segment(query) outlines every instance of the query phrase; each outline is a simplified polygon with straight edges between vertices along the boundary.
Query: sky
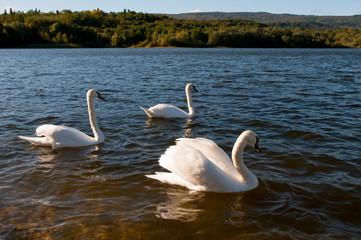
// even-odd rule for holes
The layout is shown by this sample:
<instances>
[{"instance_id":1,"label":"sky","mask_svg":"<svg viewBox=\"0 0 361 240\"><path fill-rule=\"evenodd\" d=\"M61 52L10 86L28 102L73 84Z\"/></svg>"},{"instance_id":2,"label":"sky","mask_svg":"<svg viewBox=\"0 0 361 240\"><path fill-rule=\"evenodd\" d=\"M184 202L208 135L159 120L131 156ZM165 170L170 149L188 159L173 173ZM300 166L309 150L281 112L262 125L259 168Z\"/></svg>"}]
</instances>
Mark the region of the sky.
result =
<instances>
[{"instance_id":1,"label":"sky","mask_svg":"<svg viewBox=\"0 0 361 240\"><path fill-rule=\"evenodd\" d=\"M135 12L152 13L165 13L172 14L196 12L212 12L216 11L223 12L258 12L281 13L304 15L322 15L343 16L361 14L361 0L216 0L131 0L63 0L59 1L43 0L0 0L0 13L3 13L5 9L11 8L16 11L22 11L26 12L31 9L37 9L43 12L49 12L59 10L68 9L74 11L78 11L99 9L108 12L119 12L128 9Z\"/></svg>"}]
</instances>

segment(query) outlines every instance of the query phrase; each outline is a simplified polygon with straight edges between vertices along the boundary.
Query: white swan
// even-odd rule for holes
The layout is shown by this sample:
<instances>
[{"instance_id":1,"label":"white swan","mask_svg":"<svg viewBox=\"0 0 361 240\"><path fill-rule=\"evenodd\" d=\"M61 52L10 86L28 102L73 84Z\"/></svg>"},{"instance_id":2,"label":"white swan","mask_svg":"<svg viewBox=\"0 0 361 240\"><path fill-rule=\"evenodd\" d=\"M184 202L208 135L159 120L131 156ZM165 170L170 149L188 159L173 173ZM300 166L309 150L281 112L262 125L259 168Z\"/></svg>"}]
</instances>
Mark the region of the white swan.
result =
<instances>
[{"instance_id":1,"label":"white swan","mask_svg":"<svg viewBox=\"0 0 361 240\"><path fill-rule=\"evenodd\" d=\"M258 144L258 137L253 131L247 130L240 135L234 145L232 152L232 161L228 156L217 144L210 140L205 138L197 138L193 139L187 138L183 138L177 139L176 145L169 147L159 160L159 165L171 172L157 172L153 175L146 175L147 177L155 179L165 183L180 185L196 191L219 192L237 192L249 190L258 187L258 182L257 177L246 167L243 161L243 151L247 144L254 146L259 152L261 151Z\"/></svg>"},{"instance_id":2,"label":"white swan","mask_svg":"<svg viewBox=\"0 0 361 240\"><path fill-rule=\"evenodd\" d=\"M147 117L156 118L190 118L194 116L195 114L190 93L191 89L198 93L198 90L191 84L193 83L188 83L185 88L186 93L189 112L190 113L188 113L181 109L170 104L158 104L148 109L146 109L140 106L140 108L149 116Z\"/></svg>"},{"instance_id":3,"label":"white swan","mask_svg":"<svg viewBox=\"0 0 361 240\"><path fill-rule=\"evenodd\" d=\"M94 98L98 98L106 101L101 95L101 94L94 89L90 89L87 93L87 99L89 118L91 127L94 134L94 137L89 136L86 134L74 128L69 127L60 125L47 124L39 126L36 130L36 135L39 137L32 137L18 136L22 139L27 140L34 145L39 146L50 146L54 148L69 147L81 147L88 146L104 142L104 136L97 124L94 108Z\"/></svg>"}]
</instances>

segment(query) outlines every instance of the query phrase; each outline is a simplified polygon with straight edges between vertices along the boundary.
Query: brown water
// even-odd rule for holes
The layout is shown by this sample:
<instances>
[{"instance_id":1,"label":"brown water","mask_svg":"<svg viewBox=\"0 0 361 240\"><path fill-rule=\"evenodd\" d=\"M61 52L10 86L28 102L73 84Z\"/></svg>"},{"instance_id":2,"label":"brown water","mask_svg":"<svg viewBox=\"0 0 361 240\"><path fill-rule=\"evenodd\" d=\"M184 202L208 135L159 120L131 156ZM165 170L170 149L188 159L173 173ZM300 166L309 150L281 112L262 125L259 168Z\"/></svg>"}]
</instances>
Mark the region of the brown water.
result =
<instances>
[{"instance_id":1,"label":"brown water","mask_svg":"<svg viewBox=\"0 0 361 240\"><path fill-rule=\"evenodd\" d=\"M20 49L16 50L1 50L0 79L0 239L361 239L361 156L360 152L361 124L361 51L353 49L140 49L53 49L31 50ZM251 148L245 148L245 163L259 179L260 186L252 191L237 193L211 193L193 192L181 187L164 184L144 176L162 170L157 161L161 154L180 137L204 137L212 139L229 154L238 135L248 128L258 133L263 153L258 153ZM16 136L21 135L32 135L38 125L49 123L71 126L90 134L85 97L86 89L98 89L109 102L96 101L96 111L99 124L106 137L105 143L87 148L57 149L34 147ZM158 103L171 103L185 109L186 105L184 86L191 81L199 91L193 98L197 116L190 120L149 120L138 106L149 107Z\"/></svg>"}]
</instances>

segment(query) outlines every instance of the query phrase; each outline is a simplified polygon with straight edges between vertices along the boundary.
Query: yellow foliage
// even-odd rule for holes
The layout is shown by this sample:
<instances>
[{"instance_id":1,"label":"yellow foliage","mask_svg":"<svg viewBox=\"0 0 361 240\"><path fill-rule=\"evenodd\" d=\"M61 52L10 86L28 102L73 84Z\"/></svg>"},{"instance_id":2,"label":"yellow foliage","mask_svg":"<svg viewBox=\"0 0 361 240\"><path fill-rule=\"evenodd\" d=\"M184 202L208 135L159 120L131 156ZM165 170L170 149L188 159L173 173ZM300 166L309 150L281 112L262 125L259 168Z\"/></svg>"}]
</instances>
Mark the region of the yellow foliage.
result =
<instances>
[{"instance_id":1,"label":"yellow foliage","mask_svg":"<svg viewBox=\"0 0 361 240\"><path fill-rule=\"evenodd\" d=\"M100 10L95 10L90 12L92 13L90 14L102 14L102 11Z\"/></svg>"}]
</instances>

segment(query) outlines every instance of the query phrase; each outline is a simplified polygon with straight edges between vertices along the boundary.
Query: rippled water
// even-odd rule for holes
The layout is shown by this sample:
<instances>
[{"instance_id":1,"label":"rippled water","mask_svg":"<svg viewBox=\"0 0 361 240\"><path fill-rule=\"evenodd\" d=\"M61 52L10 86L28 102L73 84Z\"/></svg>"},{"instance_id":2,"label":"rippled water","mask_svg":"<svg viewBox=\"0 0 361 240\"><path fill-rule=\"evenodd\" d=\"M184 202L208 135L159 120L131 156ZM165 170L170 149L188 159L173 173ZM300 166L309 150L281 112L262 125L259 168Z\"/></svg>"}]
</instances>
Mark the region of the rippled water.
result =
<instances>
[{"instance_id":1,"label":"rippled water","mask_svg":"<svg viewBox=\"0 0 361 240\"><path fill-rule=\"evenodd\" d=\"M0 239L291 239L361 239L361 156L360 152L361 126L361 50L349 49L126 49L27 49L7 50L1 52L0 79ZM212 139L229 154L238 135L248 128L259 134L262 154L246 147L245 163L259 179L260 186L252 191L237 193L199 193L146 178L145 175L162 170L157 161L161 154L180 137L206 137ZM109 102L96 101L97 118L106 138L105 144L87 148L57 150L35 147L16 137L20 134L31 136L39 125L49 123L71 126L90 134L85 95L89 88L98 89ZM197 116L190 120L149 120L138 106L149 107L158 103L170 103L186 108L184 86L191 81L199 91L193 98Z\"/></svg>"}]
</instances>

